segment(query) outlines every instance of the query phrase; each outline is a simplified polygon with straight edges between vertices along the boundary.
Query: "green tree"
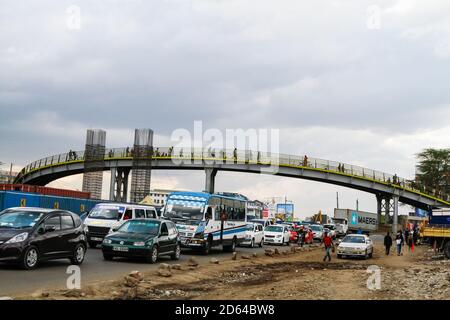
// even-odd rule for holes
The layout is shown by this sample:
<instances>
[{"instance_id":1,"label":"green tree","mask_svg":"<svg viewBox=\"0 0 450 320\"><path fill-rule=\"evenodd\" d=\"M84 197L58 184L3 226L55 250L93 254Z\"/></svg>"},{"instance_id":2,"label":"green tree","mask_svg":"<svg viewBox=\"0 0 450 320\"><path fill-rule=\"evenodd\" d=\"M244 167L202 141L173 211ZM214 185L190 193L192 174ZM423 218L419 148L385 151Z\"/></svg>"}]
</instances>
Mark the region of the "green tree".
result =
<instances>
[{"instance_id":1,"label":"green tree","mask_svg":"<svg viewBox=\"0 0 450 320\"><path fill-rule=\"evenodd\" d=\"M450 193L450 149L436 149L428 148L417 154L417 158L418 162L416 167L417 169L416 179L419 184L420 185L428 190L433 189L439 194L444 195L446 198Z\"/></svg>"}]
</instances>

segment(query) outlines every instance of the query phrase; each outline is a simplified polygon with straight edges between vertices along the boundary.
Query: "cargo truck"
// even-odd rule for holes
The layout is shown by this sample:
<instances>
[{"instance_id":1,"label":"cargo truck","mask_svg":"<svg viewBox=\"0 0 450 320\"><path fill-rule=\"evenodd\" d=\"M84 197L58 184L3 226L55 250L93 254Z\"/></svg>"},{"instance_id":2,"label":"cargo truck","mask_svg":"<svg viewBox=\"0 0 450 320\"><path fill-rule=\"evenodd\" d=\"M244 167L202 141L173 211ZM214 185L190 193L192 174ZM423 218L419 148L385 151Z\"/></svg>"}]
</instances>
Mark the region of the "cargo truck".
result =
<instances>
[{"instance_id":1,"label":"cargo truck","mask_svg":"<svg viewBox=\"0 0 450 320\"><path fill-rule=\"evenodd\" d=\"M348 233L355 233L360 230L366 234L376 232L378 229L378 221L377 214L373 213L356 210L348 209L335 209L333 221L336 225L337 232L342 235L343 232Z\"/></svg>"},{"instance_id":2,"label":"cargo truck","mask_svg":"<svg viewBox=\"0 0 450 320\"><path fill-rule=\"evenodd\" d=\"M430 242L437 251L443 252L446 258L450 259L450 207L445 209L439 209L431 211L429 217L429 225L425 227L421 230L421 236L426 239L430 240Z\"/></svg>"}]
</instances>

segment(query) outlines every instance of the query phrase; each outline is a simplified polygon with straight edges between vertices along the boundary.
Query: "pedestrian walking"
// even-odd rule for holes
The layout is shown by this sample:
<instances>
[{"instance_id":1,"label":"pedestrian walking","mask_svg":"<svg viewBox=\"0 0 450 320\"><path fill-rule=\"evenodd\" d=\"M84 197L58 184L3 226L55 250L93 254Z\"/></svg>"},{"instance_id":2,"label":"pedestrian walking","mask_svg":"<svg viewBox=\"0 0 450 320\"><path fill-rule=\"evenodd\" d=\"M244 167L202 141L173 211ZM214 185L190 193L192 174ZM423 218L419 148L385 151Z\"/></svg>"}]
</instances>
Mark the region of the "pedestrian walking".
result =
<instances>
[{"instance_id":1,"label":"pedestrian walking","mask_svg":"<svg viewBox=\"0 0 450 320\"><path fill-rule=\"evenodd\" d=\"M325 255L323 259L324 263L328 258L329 262L331 262L331 252L333 245L334 245L331 237L326 233L323 239L323 241L325 249Z\"/></svg>"},{"instance_id":2,"label":"pedestrian walking","mask_svg":"<svg viewBox=\"0 0 450 320\"><path fill-rule=\"evenodd\" d=\"M402 248L403 240L403 236L401 231L399 231L396 236L396 240L397 254L399 257L402 253Z\"/></svg>"},{"instance_id":3,"label":"pedestrian walking","mask_svg":"<svg viewBox=\"0 0 450 320\"><path fill-rule=\"evenodd\" d=\"M390 250L392 246L393 241L391 236L390 235L389 230L384 238L384 243L386 256L390 254Z\"/></svg>"},{"instance_id":4,"label":"pedestrian walking","mask_svg":"<svg viewBox=\"0 0 450 320\"><path fill-rule=\"evenodd\" d=\"M304 245L305 235L305 230L303 226L298 233L298 240L301 247L305 246Z\"/></svg>"}]
</instances>

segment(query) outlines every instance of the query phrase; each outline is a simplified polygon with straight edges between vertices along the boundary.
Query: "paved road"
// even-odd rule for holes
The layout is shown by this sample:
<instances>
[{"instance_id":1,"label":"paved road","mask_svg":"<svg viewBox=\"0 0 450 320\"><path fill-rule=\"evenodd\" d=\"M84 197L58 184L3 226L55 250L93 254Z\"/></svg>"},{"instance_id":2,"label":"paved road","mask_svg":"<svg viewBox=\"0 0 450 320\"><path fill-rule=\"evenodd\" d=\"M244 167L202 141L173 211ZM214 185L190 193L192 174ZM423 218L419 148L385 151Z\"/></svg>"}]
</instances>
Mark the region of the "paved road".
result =
<instances>
[{"instance_id":1,"label":"paved road","mask_svg":"<svg viewBox=\"0 0 450 320\"><path fill-rule=\"evenodd\" d=\"M66 282L69 275L65 273L70 263L66 260L52 261L42 262L36 270L28 271L22 270L7 264L0 263L0 296L18 295L26 293L32 293L38 290L43 290L47 288L66 288ZM138 270L142 272L158 269L158 264L152 265L139 260L132 260L116 258L114 261L104 261L102 256L101 249L89 249L84 262L81 267L82 279L82 285L91 282L99 280L113 280L134 270ZM188 249L183 249L180 261L173 261L168 257L162 257L159 262L169 263L169 264L186 262L191 256L195 256L200 262L207 262L213 257L220 259L231 259L231 253L225 253L221 250L217 249L213 250L209 256L203 256ZM257 252L262 253L264 248L254 248L254 249L239 247L237 250L238 254ZM376 235L371 238L377 243L382 243L383 236ZM265 248L275 248L274 246L265 246Z\"/></svg>"},{"instance_id":2,"label":"paved road","mask_svg":"<svg viewBox=\"0 0 450 320\"><path fill-rule=\"evenodd\" d=\"M69 275L65 273L70 263L66 260L51 261L42 262L36 270L28 271L18 269L16 266L0 263L0 296L18 295L25 293L30 293L48 288L66 288L66 282ZM84 262L81 267L82 284L98 280L111 280L126 274L134 270L138 270L143 272L158 268L158 264L152 265L139 260L132 260L116 258L114 261L104 261L102 256L101 249L89 249ZM231 259L231 253L224 253L221 249L213 250L210 255L204 256L187 249L182 251L182 255L180 261L173 261L168 257L162 257L159 262L170 263L168 264L185 262L192 256L194 256L200 261L206 262L213 257L220 259ZM239 247L237 250L238 254L257 252L261 253L265 250L261 248L256 248L252 249Z\"/></svg>"}]
</instances>

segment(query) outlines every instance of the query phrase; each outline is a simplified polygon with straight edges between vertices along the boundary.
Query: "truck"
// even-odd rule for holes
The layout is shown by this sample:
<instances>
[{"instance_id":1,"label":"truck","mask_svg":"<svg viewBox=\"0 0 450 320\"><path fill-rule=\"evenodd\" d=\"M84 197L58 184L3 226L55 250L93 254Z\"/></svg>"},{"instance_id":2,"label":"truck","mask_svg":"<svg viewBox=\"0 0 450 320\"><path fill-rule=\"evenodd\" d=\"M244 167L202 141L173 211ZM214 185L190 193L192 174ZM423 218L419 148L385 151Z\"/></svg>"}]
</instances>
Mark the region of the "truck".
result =
<instances>
[{"instance_id":1,"label":"truck","mask_svg":"<svg viewBox=\"0 0 450 320\"><path fill-rule=\"evenodd\" d=\"M334 217L332 220L336 225L337 232L341 235L343 234L352 233L358 232L360 230L364 233L368 234L369 233L378 231L378 218L376 213L366 212L357 210L347 209L334 209Z\"/></svg>"},{"instance_id":2,"label":"truck","mask_svg":"<svg viewBox=\"0 0 450 320\"><path fill-rule=\"evenodd\" d=\"M348 232L348 220L345 218L331 218L332 221L335 226L336 234L336 236L345 236Z\"/></svg>"},{"instance_id":3,"label":"truck","mask_svg":"<svg viewBox=\"0 0 450 320\"><path fill-rule=\"evenodd\" d=\"M447 259L450 259L450 208L439 208L431 211L429 215L429 224L421 230L421 237L428 240L433 246L438 251L443 253Z\"/></svg>"}]
</instances>

